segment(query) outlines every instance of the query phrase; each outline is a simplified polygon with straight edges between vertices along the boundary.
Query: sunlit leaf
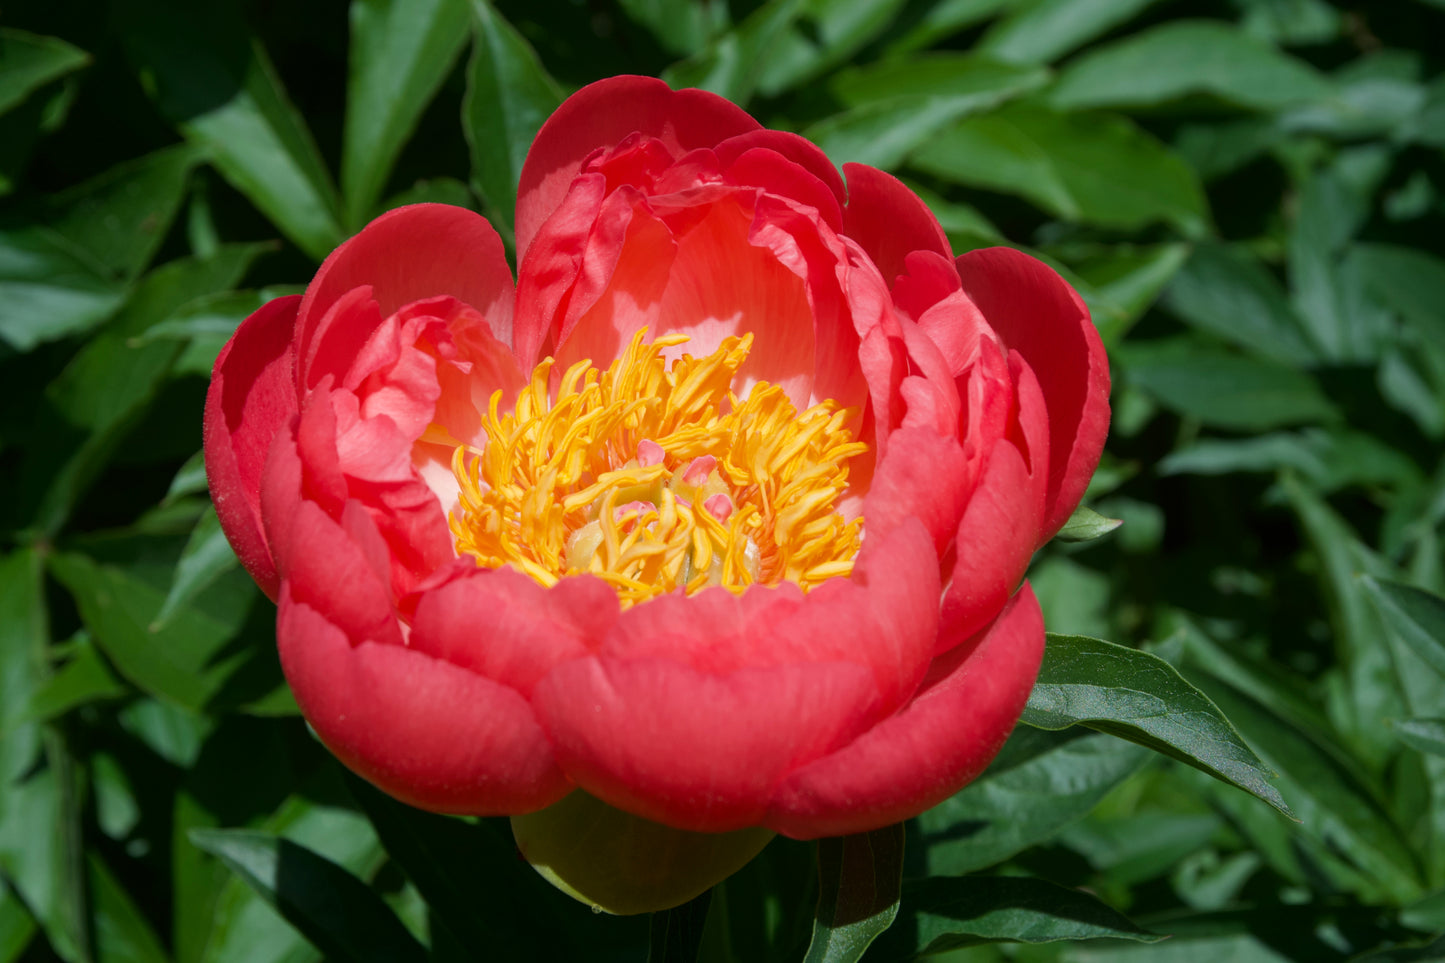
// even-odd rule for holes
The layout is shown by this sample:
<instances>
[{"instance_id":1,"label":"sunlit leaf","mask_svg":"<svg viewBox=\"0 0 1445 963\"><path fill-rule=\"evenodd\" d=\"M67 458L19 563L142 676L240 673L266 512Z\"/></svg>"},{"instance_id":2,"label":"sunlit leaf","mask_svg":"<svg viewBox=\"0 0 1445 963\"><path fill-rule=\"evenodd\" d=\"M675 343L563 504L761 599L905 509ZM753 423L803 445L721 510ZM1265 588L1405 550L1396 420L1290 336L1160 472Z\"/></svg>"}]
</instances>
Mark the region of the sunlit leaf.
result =
<instances>
[{"instance_id":1,"label":"sunlit leaf","mask_svg":"<svg viewBox=\"0 0 1445 963\"><path fill-rule=\"evenodd\" d=\"M507 230L511 230L522 164L539 128L562 100L562 90L544 68L530 44L494 9L489 0L471 0L473 27L473 51L467 70L468 86L463 108L463 126L472 154L472 182L491 207L499 213Z\"/></svg>"},{"instance_id":2,"label":"sunlit leaf","mask_svg":"<svg viewBox=\"0 0 1445 963\"><path fill-rule=\"evenodd\" d=\"M962 121L933 138L909 159L912 165L945 181L1019 195L1064 220L1130 230L1163 220L1190 237L1204 232L1208 209L1196 176L1179 157L1124 118L1109 114L1061 114L1036 105L1018 103Z\"/></svg>"},{"instance_id":3,"label":"sunlit leaf","mask_svg":"<svg viewBox=\"0 0 1445 963\"><path fill-rule=\"evenodd\" d=\"M467 41L467 0L359 0L350 5L351 43L346 115L341 166L341 182L346 226L355 231L364 224L381 193L397 157Z\"/></svg>"},{"instance_id":4,"label":"sunlit leaf","mask_svg":"<svg viewBox=\"0 0 1445 963\"><path fill-rule=\"evenodd\" d=\"M427 960L426 952L380 898L346 869L287 839L260 832L244 830L194 830L190 839L200 848L218 857L330 958L339 961L402 963Z\"/></svg>"},{"instance_id":5,"label":"sunlit leaf","mask_svg":"<svg viewBox=\"0 0 1445 963\"><path fill-rule=\"evenodd\" d=\"M1145 749L1103 733L1079 737L1020 727L985 773L957 794L918 817L918 842L926 853L927 872L937 875L957 875L985 868L1050 837L1094 807L1113 788L1139 768L1150 755Z\"/></svg>"},{"instance_id":6,"label":"sunlit leaf","mask_svg":"<svg viewBox=\"0 0 1445 963\"><path fill-rule=\"evenodd\" d=\"M1062 72L1050 98L1060 108L1136 107L1160 104L1192 94L1209 94L1241 107L1268 110L1326 97L1332 92L1328 81L1303 62L1283 53L1220 21L1170 21L1102 46L1076 59Z\"/></svg>"},{"instance_id":7,"label":"sunlit leaf","mask_svg":"<svg viewBox=\"0 0 1445 963\"><path fill-rule=\"evenodd\" d=\"M1167 662L1149 653L1088 637L1050 635L1043 664L1022 720L1038 728L1059 729L1081 725L1136 742L1208 773L1255 796L1289 816L1289 808L1269 779L1271 775L1216 706Z\"/></svg>"}]
</instances>

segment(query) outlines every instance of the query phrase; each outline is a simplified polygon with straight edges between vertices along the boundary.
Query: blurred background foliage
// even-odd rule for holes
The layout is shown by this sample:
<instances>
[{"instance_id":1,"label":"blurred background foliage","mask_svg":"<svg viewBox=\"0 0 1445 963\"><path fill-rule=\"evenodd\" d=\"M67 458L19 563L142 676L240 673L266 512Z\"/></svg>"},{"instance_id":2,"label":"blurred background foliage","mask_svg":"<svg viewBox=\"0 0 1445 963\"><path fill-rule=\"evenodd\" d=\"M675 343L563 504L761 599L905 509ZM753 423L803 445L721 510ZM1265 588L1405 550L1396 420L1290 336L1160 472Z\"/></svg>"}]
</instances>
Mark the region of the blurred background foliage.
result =
<instances>
[{"instance_id":1,"label":"blurred background foliage","mask_svg":"<svg viewBox=\"0 0 1445 963\"><path fill-rule=\"evenodd\" d=\"M437 959L848 960L892 920L865 959L1218 961L1445 959L1445 345L1445 4L1437 0L431 0L252 2L9 0L0 27L0 926L0 961L247 963ZM804 132L834 157L894 170L930 202L958 250L1010 243L1048 260L1085 295L1113 359L1115 423L1090 504L1124 525L1102 540L1049 546L1031 574L1056 639L1024 723L984 778L896 834L811 846L781 839L705 901L649 920L600 917L553 891L515 857L506 822L454 820L410 811L344 774L297 718L274 655L274 609L236 564L209 505L199 450L201 406L213 358L239 321L269 297L301 289L329 250L384 208L426 199L478 208L509 238L517 173L533 133L568 90L623 71L716 90L771 126ZM842 913L839 894L864 884L876 894L867 913ZM1081 516L1080 536L1109 527Z\"/></svg>"}]
</instances>

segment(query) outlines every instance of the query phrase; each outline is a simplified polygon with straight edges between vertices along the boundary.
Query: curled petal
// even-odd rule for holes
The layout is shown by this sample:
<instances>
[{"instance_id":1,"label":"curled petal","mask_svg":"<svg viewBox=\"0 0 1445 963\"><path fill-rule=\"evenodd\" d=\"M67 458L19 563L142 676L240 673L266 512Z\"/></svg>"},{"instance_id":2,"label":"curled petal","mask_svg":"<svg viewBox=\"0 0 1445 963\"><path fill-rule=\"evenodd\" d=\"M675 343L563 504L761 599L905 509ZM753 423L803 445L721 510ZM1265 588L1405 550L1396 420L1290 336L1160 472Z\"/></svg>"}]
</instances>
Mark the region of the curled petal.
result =
<instances>
[{"instance_id":1,"label":"curled petal","mask_svg":"<svg viewBox=\"0 0 1445 963\"><path fill-rule=\"evenodd\" d=\"M355 288L369 286L380 317L387 317L408 303L444 295L454 297L483 313L497 338L511 343L514 285L500 237L484 218L468 209L440 204L419 204L398 208L383 214L333 252L324 262L306 292L299 311L297 341L298 357L311 358L315 353L311 344L319 324L336 302Z\"/></svg>"},{"instance_id":2,"label":"curled petal","mask_svg":"<svg viewBox=\"0 0 1445 963\"><path fill-rule=\"evenodd\" d=\"M678 156L696 148L712 147L729 137L759 129L758 123L741 108L714 94L698 90L673 91L659 79L636 76L619 76L589 84L567 99L542 127L532 145L521 172L516 217L518 262L522 261L540 227L560 204L586 159L597 149L614 147L634 132L658 139Z\"/></svg>"},{"instance_id":3,"label":"curled petal","mask_svg":"<svg viewBox=\"0 0 1445 963\"><path fill-rule=\"evenodd\" d=\"M950 258L952 254L947 238L933 213L914 192L892 175L865 165L849 163L843 166L850 193L844 215L844 232L865 250L890 286L899 275L905 273L905 257L913 251L933 251Z\"/></svg>"},{"instance_id":4,"label":"curled petal","mask_svg":"<svg viewBox=\"0 0 1445 963\"><path fill-rule=\"evenodd\" d=\"M1024 577L1041 527L1048 474L1047 419L1041 390L1029 370L1014 355L1011 369L1017 384L1017 405L1004 432L983 455L983 469L962 517L955 540L956 555L943 600L937 652L943 652L979 630L998 612Z\"/></svg>"},{"instance_id":5,"label":"curled petal","mask_svg":"<svg viewBox=\"0 0 1445 963\"><path fill-rule=\"evenodd\" d=\"M792 773L779 788L764 825L786 835L802 839L862 832L897 822L941 802L979 774L1000 749L1022 711L1038 671L1044 648L1043 618L1031 589L1026 584L983 632L936 661L918 694L907 707L839 750Z\"/></svg>"},{"instance_id":6,"label":"curled petal","mask_svg":"<svg viewBox=\"0 0 1445 963\"><path fill-rule=\"evenodd\" d=\"M514 690L404 646L353 639L309 605L293 600L287 583L282 589L277 632L282 665L304 714L326 746L349 767L401 801L432 811L480 815L515 814L537 810L560 799L572 788L555 763L547 739L525 700Z\"/></svg>"},{"instance_id":7,"label":"curled petal","mask_svg":"<svg viewBox=\"0 0 1445 963\"><path fill-rule=\"evenodd\" d=\"M1013 249L1000 247L970 252L959 257L956 263L965 291L1009 349L1018 352L1036 376L1046 399L1050 442L1047 505L1038 544L1048 539L1061 527L1081 499L1102 451L1109 424L1109 370L1102 343L1081 298L1058 274L1038 260Z\"/></svg>"},{"instance_id":8,"label":"curled petal","mask_svg":"<svg viewBox=\"0 0 1445 963\"><path fill-rule=\"evenodd\" d=\"M261 478L272 441L296 413L297 405L292 376L291 338L301 297L291 296L272 300L245 320L218 356L206 401L203 431L207 480L221 525L240 561L270 598L275 599L279 588L275 564L262 527L260 496Z\"/></svg>"}]
</instances>

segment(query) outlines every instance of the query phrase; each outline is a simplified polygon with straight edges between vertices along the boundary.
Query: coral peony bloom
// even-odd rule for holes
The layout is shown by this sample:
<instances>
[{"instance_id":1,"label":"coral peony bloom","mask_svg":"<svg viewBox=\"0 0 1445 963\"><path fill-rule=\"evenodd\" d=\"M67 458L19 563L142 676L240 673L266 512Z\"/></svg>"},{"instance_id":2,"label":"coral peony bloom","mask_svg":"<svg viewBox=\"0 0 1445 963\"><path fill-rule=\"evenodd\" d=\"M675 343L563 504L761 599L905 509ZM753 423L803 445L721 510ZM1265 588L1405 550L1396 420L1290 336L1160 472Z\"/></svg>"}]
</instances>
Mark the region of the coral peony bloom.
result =
<instances>
[{"instance_id":1,"label":"coral peony bloom","mask_svg":"<svg viewBox=\"0 0 1445 963\"><path fill-rule=\"evenodd\" d=\"M217 361L204 419L207 471L222 524L240 559L277 604L280 660L306 718L341 761L392 795L428 810L515 815L550 806L578 787L618 809L678 829L714 832L762 826L800 839L869 830L913 815L954 793L990 761L1017 720L1037 672L1045 637L1039 608L1023 577L1030 557L1070 516L1098 460L1108 423L1107 360L1081 300L1051 269L1009 248L953 256L930 210L894 177L848 164L847 184L818 148L794 135L767 130L725 99L625 76L590 85L565 102L538 134L520 178L515 286L497 233L474 212L440 205L407 206L381 216L328 257L303 296L276 299L245 320Z\"/></svg>"}]
</instances>

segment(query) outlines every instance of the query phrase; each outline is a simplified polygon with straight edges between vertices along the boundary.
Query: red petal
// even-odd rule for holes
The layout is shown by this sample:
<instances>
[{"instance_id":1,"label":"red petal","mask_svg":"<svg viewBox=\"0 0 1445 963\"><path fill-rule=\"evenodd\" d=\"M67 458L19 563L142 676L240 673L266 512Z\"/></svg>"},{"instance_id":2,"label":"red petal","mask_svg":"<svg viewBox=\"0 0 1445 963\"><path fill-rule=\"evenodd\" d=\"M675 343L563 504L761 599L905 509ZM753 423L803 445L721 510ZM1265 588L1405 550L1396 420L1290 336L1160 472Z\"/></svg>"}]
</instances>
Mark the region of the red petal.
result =
<instances>
[{"instance_id":1,"label":"red petal","mask_svg":"<svg viewBox=\"0 0 1445 963\"><path fill-rule=\"evenodd\" d=\"M719 588L691 598L661 597L625 612L594 657L563 664L538 684L533 700L570 778L618 807L681 828L714 832L757 824L778 781L790 770L851 740L907 700L923 677L937 627L937 562L921 524L910 520L887 538L871 540L851 579L832 579L805 597L793 586L750 590L739 598Z\"/></svg>"},{"instance_id":2,"label":"red petal","mask_svg":"<svg viewBox=\"0 0 1445 963\"><path fill-rule=\"evenodd\" d=\"M508 686L529 697L538 680L563 661L589 654L615 621L620 610L616 593L601 580L589 577L563 579L550 590L524 575L507 568L475 571L440 588L424 593L418 602L409 643L412 648Z\"/></svg>"},{"instance_id":3,"label":"red petal","mask_svg":"<svg viewBox=\"0 0 1445 963\"><path fill-rule=\"evenodd\" d=\"M877 712L879 698L871 671L854 663L821 663L745 669L722 675L703 672L671 659L585 658L560 665L536 689L533 700L564 770L579 786L615 806L676 828L721 832L760 824L778 781L797 765L827 752L856 734L858 727Z\"/></svg>"},{"instance_id":4,"label":"red petal","mask_svg":"<svg viewBox=\"0 0 1445 963\"><path fill-rule=\"evenodd\" d=\"M520 264L541 225L561 203L584 160L598 148L612 148L630 134L639 133L659 139L678 156L696 148L713 146L730 137L760 128L757 122L739 107L711 93L692 89L674 92L661 81L650 77L624 76L605 79L582 88L560 105L540 130L529 151L521 173L516 218L517 257Z\"/></svg>"},{"instance_id":5,"label":"red petal","mask_svg":"<svg viewBox=\"0 0 1445 963\"><path fill-rule=\"evenodd\" d=\"M507 815L535 811L558 800L572 788L555 763L550 746L530 707L516 691L403 646L353 639L316 610L292 599L289 583L282 588L277 633L283 668L306 718L329 749L349 767L401 801L433 811L482 815Z\"/></svg>"},{"instance_id":6,"label":"red petal","mask_svg":"<svg viewBox=\"0 0 1445 963\"><path fill-rule=\"evenodd\" d=\"M809 140L791 132L763 129L758 129L723 141L714 148L715 154L724 167L746 152L761 148L781 155L791 163L799 165L825 185L835 198L840 210L847 198L847 191L842 176L824 152ZM756 185L772 189L766 182Z\"/></svg>"},{"instance_id":7,"label":"red petal","mask_svg":"<svg viewBox=\"0 0 1445 963\"><path fill-rule=\"evenodd\" d=\"M314 353L311 344L316 326L338 300L355 288L369 286L383 318L412 302L443 295L453 296L482 312L497 337L510 345L514 288L501 239L483 217L463 208L437 204L420 204L399 208L383 214L334 251L322 265L307 290L299 314L298 357L308 358Z\"/></svg>"},{"instance_id":8,"label":"red petal","mask_svg":"<svg viewBox=\"0 0 1445 963\"><path fill-rule=\"evenodd\" d=\"M261 522L260 491L262 473L273 438L298 410L292 372L291 341L301 297L291 296L272 300L246 319L219 354L207 396L203 425L205 460L208 483L221 525L240 561L270 598L275 599L280 584Z\"/></svg>"},{"instance_id":9,"label":"red petal","mask_svg":"<svg viewBox=\"0 0 1445 963\"><path fill-rule=\"evenodd\" d=\"M793 773L781 786L764 824L794 838L812 838L861 832L898 822L941 802L979 774L997 754L1022 711L1037 674L1044 647L1043 618L1031 589L1026 584L986 631L937 660L917 697L905 708L842 749Z\"/></svg>"},{"instance_id":10,"label":"red petal","mask_svg":"<svg viewBox=\"0 0 1445 963\"><path fill-rule=\"evenodd\" d=\"M1018 351L1037 377L1047 403L1050 440L1048 500L1039 544L1051 537L1067 519L1083 495L1101 453L1109 425L1109 370L1102 343L1081 298L1058 274L1038 260L1012 249L1002 247L965 253L956 262L965 290L1009 348Z\"/></svg>"},{"instance_id":11,"label":"red petal","mask_svg":"<svg viewBox=\"0 0 1445 963\"><path fill-rule=\"evenodd\" d=\"M844 213L845 233L859 243L876 265L890 287L898 276L906 272L905 257L916 250L935 251L947 258L953 256L947 238L933 213L914 192L892 175L865 165L844 164L849 191L848 204Z\"/></svg>"},{"instance_id":12,"label":"red petal","mask_svg":"<svg viewBox=\"0 0 1445 963\"><path fill-rule=\"evenodd\" d=\"M1047 477L1047 422L1039 385L1015 355L1011 358L1017 393L1017 406L1004 435L983 451L983 470L962 517L955 541L956 557L942 605L938 652L944 651L985 626L1003 606L1023 578L1037 542L1036 533L1040 531Z\"/></svg>"}]
</instances>

